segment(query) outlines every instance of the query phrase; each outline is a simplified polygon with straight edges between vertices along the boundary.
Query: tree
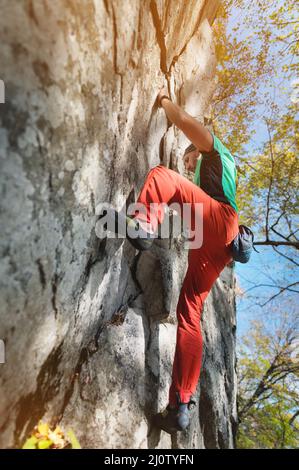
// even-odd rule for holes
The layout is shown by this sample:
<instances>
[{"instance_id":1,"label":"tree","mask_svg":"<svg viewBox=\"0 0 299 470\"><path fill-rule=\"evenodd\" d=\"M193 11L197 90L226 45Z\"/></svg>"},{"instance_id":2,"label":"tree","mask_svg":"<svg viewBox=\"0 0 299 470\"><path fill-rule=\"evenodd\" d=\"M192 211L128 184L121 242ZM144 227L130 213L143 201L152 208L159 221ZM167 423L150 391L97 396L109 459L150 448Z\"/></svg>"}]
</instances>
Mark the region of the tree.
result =
<instances>
[{"instance_id":1,"label":"tree","mask_svg":"<svg viewBox=\"0 0 299 470\"><path fill-rule=\"evenodd\" d=\"M214 133L220 135L233 154L242 155L244 146L254 134L251 125L256 117L257 106L262 102L259 93L260 84L274 71L268 60L269 46L256 50L254 40L250 34L244 35L244 29L243 24L239 23L234 27L231 33L228 32L227 24L236 2L226 1L220 7L214 28L216 57L217 61L216 80L216 85L212 103L211 116L211 122Z\"/></svg>"},{"instance_id":2,"label":"tree","mask_svg":"<svg viewBox=\"0 0 299 470\"><path fill-rule=\"evenodd\" d=\"M264 304L285 292L299 292L295 270L299 264L298 253L299 245L297 224L298 220L298 193L297 189L299 180L297 97L295 90L299 81L293 80L294 89L291 96L281 93L278 97L277 89L289 88L291 80L298 68L296 57L299 42L298 33L299 20L296 2L292 0L280 1L271 1L225 0L215 26L216 38L216 51L218 64L217 75L217 83L212 106L211 121L214 132L220 135L235 156L238 170L237 192L240 222L252 227L255 234L255 245L269 246L284 262L292 282L279 279L269 279L267 286L275 288L274 292ZM265 130L264 140L254 150L255 134L263 126ZM232 14L236 15L237 9L239 18L228 28L229 21ZM247 292L261 286L251 282Z\"/></svg>"},{"instance_id":3,"label":"tree","mask_svg":"<svg viewBox=\"0 0 299 470\"><path fill-rule=\"evenodd\" d=\"M237 441L237 448L295 448L299 443L299 424L297 419L299 412L299 396L298 392L299 378L299 367L298 338L296 334L298 318L288 319L288 315L280 314L280 324L271 334L262 322L252 322L252 329L250 335L242 339L238 354L238 409L239 423Z\"/></svg>"},{"instance_id":4,"label":"tree","mask_svg":"<svg viewBox=\"0 0 299 470\"><path fill-rule=\"evenodd\" d=\"M299 137L297 111L295 104L290 104L285 112L271 119L265 117L265 123L267 128L268 138L258 153L249 159L250 169L243 172L242 176L239 181L239 204L243 209L243 217L249 225L260 225L260 233L264 236L264 240L257 242L256 245L289 246L299 250L299 240L297 236L298 230L295 225L298 214L298 206L299 162L298 158L299 144Z\"/></svg>"},{"instance_id":5,"label":"tree","mask_svg":"<svg viewBox=\"0 0 299 470\"><path fill-rule=\"evenodd\" d=\"M275 89L279 88L281 96L292 82L294 90L291 100L296 104L299 84L295 74L298 70L299 29L299 18L296 0L277 1L272 0L252 2L248 0L225 0L218 12L214 28L216 55L217 59L216 84L211 113L211 123L215 133L220 134L238 161L242 170L247 172L249 168L245 158L241 159L242 155L247 157L245 145L253 138L256 131L253 125L261 119L268 118L281 114L279 107L285 108L285 101L281 103ZM228 25L233 13L235 18L229 28Z\"/></svg>"},{"instance_id":6,"label":"tree","mask_svg":"<svg viewBox=\"0 0 299 470\"><path fill-rule=\"evenodd\" d=\"M217 80L211 114L211 123L214 133L219 135L234 155L238 170L237 192L240 221L252 227L255 234L255 244L273 251L283 265L283 274L271 271L266 284L259 284L253 279L249 281L250 286L244 294L258 287L275 288L274 294L260 304L257 297L255 301L264 307L271 301L271 308L275 305L278 295L281 300L283 292L295 295L299 292L297 278L299 240L297 227L298 217L298 180L299 176L298 149L298 119L297 115L298 91L298 81L295 74L298 70L299 23L297 2L293 0L256 0L225 0L215 25L217 67ZM252 334L241 341L242 346L239 352L239 395L238 399L239 417L238 447L298 447L298 355L293 351L298 344L295 335L297 325L286 321L286 315L282 315L281 308L274 315L282 320L281 325L269 333L262 322L252 323ZM273 323L273 314L268 325Z\"/></svg>"}]
</instances>

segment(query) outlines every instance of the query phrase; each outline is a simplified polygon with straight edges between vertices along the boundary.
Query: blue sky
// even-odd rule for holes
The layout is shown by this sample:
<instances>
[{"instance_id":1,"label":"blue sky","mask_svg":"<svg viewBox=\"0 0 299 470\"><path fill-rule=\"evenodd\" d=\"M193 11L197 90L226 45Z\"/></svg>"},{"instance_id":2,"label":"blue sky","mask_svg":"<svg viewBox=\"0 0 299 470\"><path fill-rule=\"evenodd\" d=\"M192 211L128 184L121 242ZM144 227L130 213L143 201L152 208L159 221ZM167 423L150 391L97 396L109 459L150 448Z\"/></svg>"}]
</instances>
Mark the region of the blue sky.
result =
<instances>
[{"instance_id":1,"label":"blue sky","mask_svg":"<svg viewBox=\"0 0 299 470\"><path fill-rule=\"evenodd\" d=\"M278 284L283 286L295 281L294 280L295 271L289 269L290 263L282 257L277 254L271 247L257 247L260 253L253 252L250 262L244 265L237 263L235 270L238 284L241 290L248 292L241 296L237 296L237 331L238 337L247 333L250 327L250 321L253 319L264 319L270 327L275 324L275 314L278 308L294 308L294 296L299 294L287 292L279 296L275 300L263 307L258 306L279 291L277 288L264 286L257 288L251 288L255 285L260 284ZM264 95L267 91L283 111L290 102L292 91L291 82L297 78L295 76L291 79L286 79L285 74L281 73L278 78L274 78L270 85L261 84L260 93ZM260 117L255 123L254 128L256 132L254 138L246 147L249 155L256 152L257 148L267 141L267 131L262 119L267 111L263 106L257 109ZM234 9L233 14L230 19L228 25L228 31L235 34L232 30L239 22L242 17L242 11ZM245 37L253 31L255 26L253 21L253 28L250 32L244 24L244 30L239 32L239 37ZM260 44L256 40L255 48L259 48ZM257 239L261 240L261 236L256 236ZM286 250L280 250L286 252Z\"/></svg>"}]
</instances>

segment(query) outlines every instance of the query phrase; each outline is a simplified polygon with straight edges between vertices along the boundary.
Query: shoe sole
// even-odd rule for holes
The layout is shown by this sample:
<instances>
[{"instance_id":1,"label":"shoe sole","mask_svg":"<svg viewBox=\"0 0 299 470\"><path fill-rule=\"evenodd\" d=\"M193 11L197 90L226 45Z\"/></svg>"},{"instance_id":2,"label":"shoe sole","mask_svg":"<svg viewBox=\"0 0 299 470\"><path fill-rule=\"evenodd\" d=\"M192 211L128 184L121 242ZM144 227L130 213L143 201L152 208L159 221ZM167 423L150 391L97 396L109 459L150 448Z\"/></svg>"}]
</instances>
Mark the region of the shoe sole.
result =
<instances>
[{"instance_id":1,"label":"shoe sole","mask_svg":"<svg viewBox=\"0 0 299 470\"><path fill-rule=\"evenodd\" d=\"M168 433L169 434L176 434L174 433L185 431L188 427L190 423L188 423L188 425L184 427L178 426L180 425L173 427L168 427L163 424L163 416L159 414L157 415L155 415L153 419L153 424L158 428Z\"/></svg>"},{"instance_id":2,"label":"shoe sole","mask_svg":"<svg viewBox=\"0 0 299 470\"><path fill-rule=\"evenodd\" d=\"M134 218L127 216L122 213L117 211L110 207L102 211L106 213L101 214L100 218L107 215L107 221L110 227L114 227L113 232L127 238L133 247L141 251L145 251L151 248L153 241L155 237L153 235L139 229L138 222L134 222ZM135 237L131 237L128 233L128 225L131 225L131 230L134 231L134 228L139 231L144 233L145 237L141 237L139 236Z\"/></svg>"}]
</instances>

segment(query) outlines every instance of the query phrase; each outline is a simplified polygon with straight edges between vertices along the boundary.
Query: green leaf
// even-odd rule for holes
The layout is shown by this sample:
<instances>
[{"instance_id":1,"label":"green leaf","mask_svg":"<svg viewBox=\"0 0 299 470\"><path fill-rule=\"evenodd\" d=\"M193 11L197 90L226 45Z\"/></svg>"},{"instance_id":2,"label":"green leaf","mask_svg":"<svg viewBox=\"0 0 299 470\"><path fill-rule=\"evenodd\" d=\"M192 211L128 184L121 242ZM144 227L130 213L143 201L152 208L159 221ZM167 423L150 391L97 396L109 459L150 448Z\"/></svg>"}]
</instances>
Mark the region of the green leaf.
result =
<instances>
[{"instance_id":1,"label":"green leaf","mask_svg":"<svg viewBox=\"0 0 299 470\"><path fill-rule=\"evenodd\" d=\"M81 449L81 448L80 444L75 435L72 429L70 429L67 434L68 437L71 443L72 447L72 449Z\"/></svg>"},{"instance_id":2,"label":"green leaf","mask_svg":"<svg viewBox=\"0 0 299 470\"><path fill-rule=\"evenodd\" d=\"M38 448L41 449L49 449L53 443L52 441L47 439L43 439L38 442Z\"/></svg>"},{"instance_id":3,"label":"green leaf","mask_svg":"<svg viewBox=\"0 0 299 470\"><path fill-rule=\"evenodd\" d=\"M35 436L31 436L33 437L28 438L22 447L22 449L36 449L36 445L38 441L38 440Z\"/></svg>"}]
</instances>

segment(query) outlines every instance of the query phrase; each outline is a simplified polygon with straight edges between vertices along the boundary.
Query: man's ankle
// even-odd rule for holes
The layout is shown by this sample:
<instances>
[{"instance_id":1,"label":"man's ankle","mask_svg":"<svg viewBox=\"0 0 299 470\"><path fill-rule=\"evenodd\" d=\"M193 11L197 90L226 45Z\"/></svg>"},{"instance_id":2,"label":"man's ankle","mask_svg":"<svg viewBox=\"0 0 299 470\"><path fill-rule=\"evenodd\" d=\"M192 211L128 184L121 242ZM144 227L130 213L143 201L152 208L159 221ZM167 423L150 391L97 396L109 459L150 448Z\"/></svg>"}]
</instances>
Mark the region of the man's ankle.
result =
<instances>
[{"instance_id":1,"label":"man's ankle","mask_svg":"<svg viewBox=\"0 0 299 470\"><path fill-rule=\"evenodd\" d=\"M169 409L173 410L177 408L177 405L169 404L168 407L169 405Z\"/></svg>"},{"instance_id":2,"label":"man's ankle","mask_svg":"<svg viewBox=\"0 0 299 470\"><path fill-rule=\"evenodd\" d=\"M150 234L154 235L155 234L155 230L152 228L152 224L148 222L138 218L139 217L134 217L126 216L132 219L136 222L137 222L139 226L141 229L142 230L147 233Z\"/></svg>"}]
</instances>

